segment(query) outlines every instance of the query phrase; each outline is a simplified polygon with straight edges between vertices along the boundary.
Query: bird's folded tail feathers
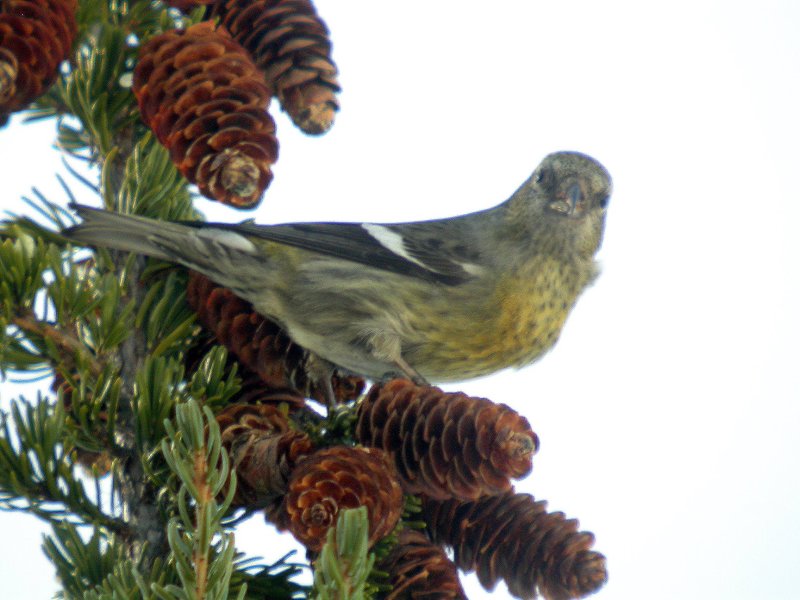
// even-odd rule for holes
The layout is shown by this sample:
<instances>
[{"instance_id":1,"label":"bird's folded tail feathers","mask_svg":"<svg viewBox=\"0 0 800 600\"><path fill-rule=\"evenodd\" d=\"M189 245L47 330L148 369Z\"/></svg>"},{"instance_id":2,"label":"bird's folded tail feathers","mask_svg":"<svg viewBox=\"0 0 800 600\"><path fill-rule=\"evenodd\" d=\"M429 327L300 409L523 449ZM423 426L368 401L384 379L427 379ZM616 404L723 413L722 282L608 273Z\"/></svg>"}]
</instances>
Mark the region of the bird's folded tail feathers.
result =
<instances>
[{"instance_id":1,"label":"bird's folded tail feathers","mask_svg":"<svg viewBox=\"0 0 800 600\"><path fill-rule=\"evenodd\" d=\"M173 234L178 236L192 230L183 225L124 214L74 204L70 205L84 221L62 232L65 237L77 243L84 245L104 247L138 253L166 260L175 260L159 244L155 243L156 233L161 237Z\"/></svg>"}]
</instances>

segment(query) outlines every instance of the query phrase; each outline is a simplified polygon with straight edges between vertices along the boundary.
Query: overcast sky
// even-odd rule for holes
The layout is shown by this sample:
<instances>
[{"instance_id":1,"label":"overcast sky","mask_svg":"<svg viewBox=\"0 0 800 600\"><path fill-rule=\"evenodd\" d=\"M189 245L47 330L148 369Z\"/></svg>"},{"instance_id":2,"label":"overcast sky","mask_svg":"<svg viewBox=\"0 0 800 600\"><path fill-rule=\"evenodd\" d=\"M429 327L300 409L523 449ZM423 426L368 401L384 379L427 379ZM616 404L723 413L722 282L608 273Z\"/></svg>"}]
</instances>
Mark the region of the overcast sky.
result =
<instances>
[{"instance_id":1,"label":"overcast sky","mask_svg":"<svg viewBox=\"0 0 800 600\"><path fill-rule=\"evenodd\" d=\"M529 368L447 387L509 404L526 415L542 440L532 475L518 485L596 533L596 549L607 555L610 578L597 600L796 600L800 544L800 392L798 349L800 292L797 175L800 170L800 4L792 0L751 2L697 0L660 3L614 0L603 1L385 2L317 0L318 10L331 28L343 87L341 112L332 132L319 139L301 136L274 106L282 151L272 185L258 210L243 214L202 201L200 207L213 219L236 220L251 216L261 223L302 220L401 221L453 215L494 205L509 196L548 152L565 149L588 152L606 165L614 179L599 281L581 298L553 352ZM47 155L53 124L21 127L18 119L0 133L3 208L21 208L16 199L35 185L61 198L53 176L59 157ZM0 514L0 582L8 598L47 598L57 587L39 550L41 526L32 517ZM274 540L271 529L257 521L242 526L236 536L247 551L274 561L291 545L287 535ZM468 579L470 599L508 597L503 583L491 595L476 586ZM1 390L4 403L20 391L6 382Z\"/></svg>"}]
</instances>

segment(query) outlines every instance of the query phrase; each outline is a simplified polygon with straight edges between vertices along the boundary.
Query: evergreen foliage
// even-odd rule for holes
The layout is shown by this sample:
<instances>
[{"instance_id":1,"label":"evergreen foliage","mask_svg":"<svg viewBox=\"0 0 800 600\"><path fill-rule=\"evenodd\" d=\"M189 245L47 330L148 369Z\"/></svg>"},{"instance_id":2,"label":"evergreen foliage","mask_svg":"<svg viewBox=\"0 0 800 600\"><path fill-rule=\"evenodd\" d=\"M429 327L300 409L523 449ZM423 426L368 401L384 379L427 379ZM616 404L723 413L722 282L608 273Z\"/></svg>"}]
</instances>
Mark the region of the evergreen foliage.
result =
<instances>
[{"instance_id":1,"label":"evergreen foliage","mask_svg":"<svg viewBox=\"0 0 800 600\"><path fill-rule=\"evenodd\" d=\"M304 598L308 590L294 581L301 569L286 556L270 566L236 552L233 511L229 506L235 480L221 446L213 410L224 405L239 388L239 378L226 365L226 350L215 345L190 373L185 366L186 351L194 344L199 329L185 299L186 273L170 265L113 252L90 253L71 247L58 231L74 222L64 204L45 198L35 188L26 214L9 216L0 223L0 375L24 381L54 376L52 393L17 399L3 416L0 432L0 509L30 512L52 524L42 548L55 567L63 598L107 599ZM73 200L72 185L87 185L105 208L165 219L197 219L189 187L155 137L141 124L129 82L139 44L156 33L201 20L202 10L188 17L159 3L106 0L81 0L78 11L79 41L63 77L27 111L26 120L56 119L58 144L68 161L85 161L97 176L96 183L67 165L66 200Z\"/></svg>"}]
</instances>

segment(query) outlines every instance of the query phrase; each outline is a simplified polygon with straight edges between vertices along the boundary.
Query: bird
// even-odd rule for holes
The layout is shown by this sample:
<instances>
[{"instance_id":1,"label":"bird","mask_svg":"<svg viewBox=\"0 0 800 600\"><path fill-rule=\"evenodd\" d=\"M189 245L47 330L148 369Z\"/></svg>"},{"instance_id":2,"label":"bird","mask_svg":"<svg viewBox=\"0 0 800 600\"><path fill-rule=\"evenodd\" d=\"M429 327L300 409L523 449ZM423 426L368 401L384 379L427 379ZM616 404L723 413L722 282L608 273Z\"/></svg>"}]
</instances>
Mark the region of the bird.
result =
<instances>
[{"instance_id":1,"label":"bird","mask_svg":"<svg viewBox=\"0 0 800 600\"><path fill-rule=\"evenodd\" d=\"M553 347L578 297L599 275L596 254L601 245L612 184L610 174L597 160L581 152L563 151L548 154L522 184L505 202L476 212L434 220L383 224L322 222L259 225L252 223L169 222L72 204L82 221L62 233L76 244L133 252L180 264L197 271L251 303L257 312L281 325L290 337L325 365L379 381L400 375L420 383L461 381L531 364Z\"/></svg>"}]
</instances>

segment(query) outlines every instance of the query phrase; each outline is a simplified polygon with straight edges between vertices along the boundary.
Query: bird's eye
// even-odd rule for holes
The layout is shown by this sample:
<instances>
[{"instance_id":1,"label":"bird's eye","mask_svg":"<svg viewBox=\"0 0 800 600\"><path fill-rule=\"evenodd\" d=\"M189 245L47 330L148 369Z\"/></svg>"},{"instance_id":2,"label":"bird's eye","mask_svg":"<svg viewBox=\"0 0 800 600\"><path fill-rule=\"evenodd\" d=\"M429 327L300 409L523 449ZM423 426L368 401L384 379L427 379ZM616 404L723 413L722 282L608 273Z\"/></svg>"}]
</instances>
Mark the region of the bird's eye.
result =
<instances>
[{"instance_id":1,"label":"bird's eye","mask_svg":"<svg viewBox=\"0 0 800 600\"><path fill-rule=\"evenodd\" d=\"M540 168L534 174L534 185L545 191L551 191L557 179L556 173L552 167L548 165L538 167Z\"/></svg>"}]
</instances>

